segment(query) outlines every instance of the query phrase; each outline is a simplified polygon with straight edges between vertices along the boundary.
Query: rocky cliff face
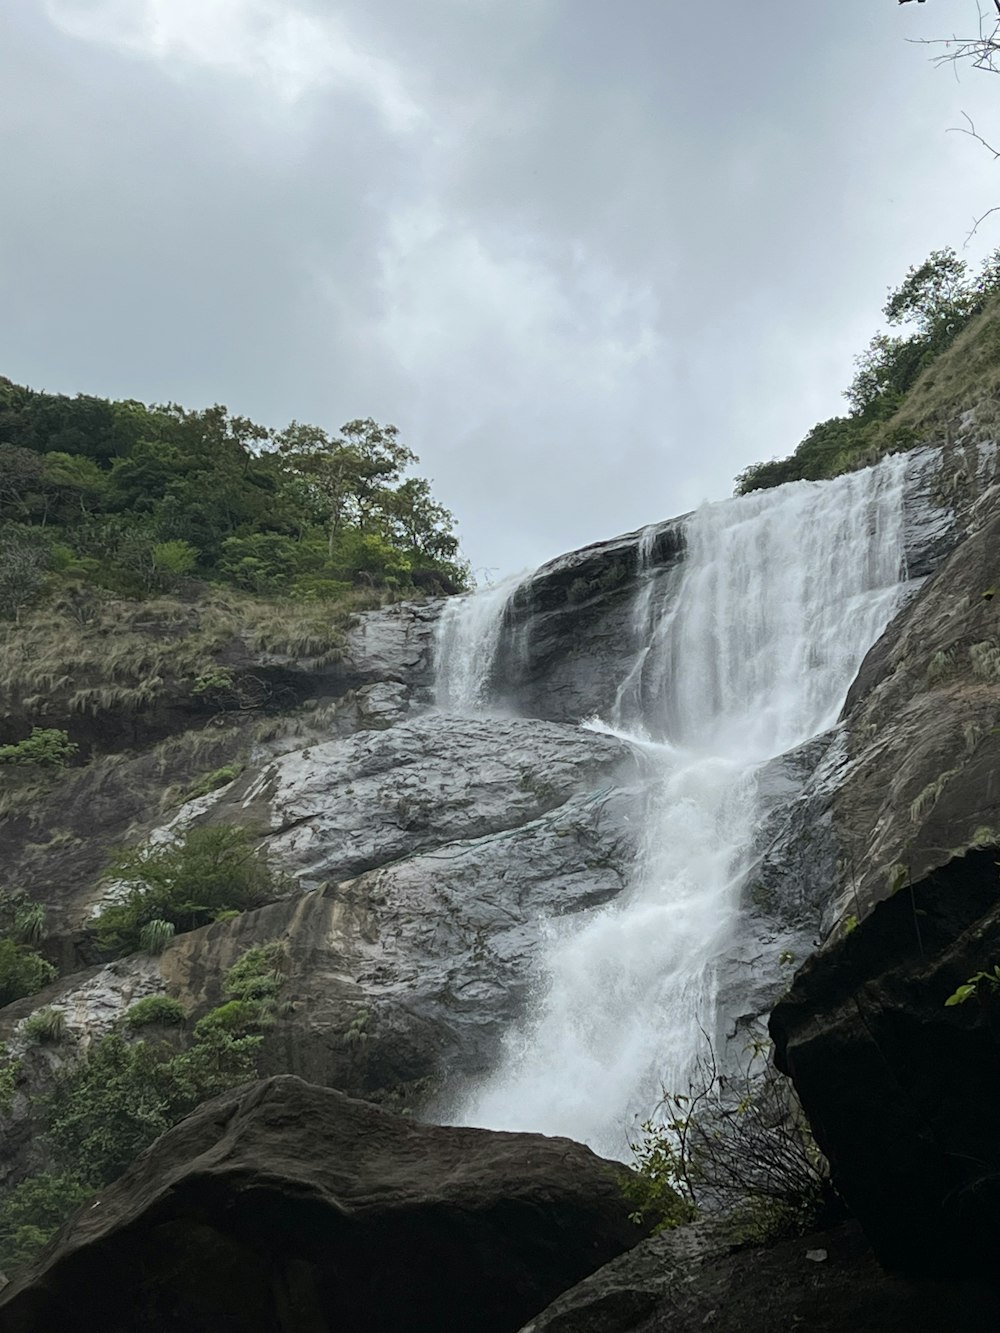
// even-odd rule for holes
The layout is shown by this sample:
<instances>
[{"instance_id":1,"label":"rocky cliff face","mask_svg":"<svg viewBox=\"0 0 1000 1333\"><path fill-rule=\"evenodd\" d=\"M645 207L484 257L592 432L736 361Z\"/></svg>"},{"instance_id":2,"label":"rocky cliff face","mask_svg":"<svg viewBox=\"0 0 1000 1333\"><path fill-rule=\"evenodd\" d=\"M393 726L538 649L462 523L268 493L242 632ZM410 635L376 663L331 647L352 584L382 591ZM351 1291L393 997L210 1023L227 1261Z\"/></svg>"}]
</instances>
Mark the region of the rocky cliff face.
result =
<instances>
[{"instance_id":1,"label":"rocky cliff face","mask_svg":"<svg viewBox=\"0 0 1000 1333\"><path fill-rule=\"evenodd\" d=\"M2 846L11 876L50 905L51 949L65 975L45 992L0 1011L0 1039L29 1056L15 1100L11 1179L33 1160L30 1103L60 1064L113 1027L135 998L169 992L195 1016L220 1003L221 976L251 943L284 939L289 963L277 1021L265 1039L262 1073L287 1073L396 1106L427 1106L489 1067L537 976L540 945L554 920L613 900L628 885L649 793L650 772L643 748L576 724L611 707L639 652L634 604L652 570L668 590L683 568L686 529L678 520L567 556L524 581L504 609L504 632L492 668L494 716L456 716L433 708L433 639L441 604L402 606L360 617L334 662L264 653L246 662L295 685L294 706L213 728L185 713L174 736L152 748L115 742L7 823ZM880 974L880 921L965 849L1000 843L1000 635L1000 501L995 452L971 439L912 459L906 491L906 561L911 582L903 608L864 662L838 729L773 762L761 777L762 815L746 880L740 926L720 967L721 1022L732 1029L769 1011L806 955L826 941L775 1020L779 1047L813 1118L822 1123L827 1085L809 1081L840 1042L862 1040L842 979L860 977L846 951L863 950L865 985ZM138 954L101 967L88 945L87 920L113 889L98 880L110 849L208 822L252 825L289 878L275 902L175 939L159 957ZM862 1179L867 1168L839 1151L844 1136L871 1130L874 1103L865 1099L833 1117L823 1143L844 1179ZM944 985L957 984L987 939L953 956L954 939L976 926L974 911L934 935ZM64 1009L70 1041L57 1048L29 1051L22 1020L43 1004ZM182 796L196 774L236 759L246 766L233 782L191 801ZM933 955L920 951L906 962L916 986ZM911 946L924 923L910 903L909 926ZM947 1019L961 1028L973 1010Z\"/></svg>"}]
</instances>

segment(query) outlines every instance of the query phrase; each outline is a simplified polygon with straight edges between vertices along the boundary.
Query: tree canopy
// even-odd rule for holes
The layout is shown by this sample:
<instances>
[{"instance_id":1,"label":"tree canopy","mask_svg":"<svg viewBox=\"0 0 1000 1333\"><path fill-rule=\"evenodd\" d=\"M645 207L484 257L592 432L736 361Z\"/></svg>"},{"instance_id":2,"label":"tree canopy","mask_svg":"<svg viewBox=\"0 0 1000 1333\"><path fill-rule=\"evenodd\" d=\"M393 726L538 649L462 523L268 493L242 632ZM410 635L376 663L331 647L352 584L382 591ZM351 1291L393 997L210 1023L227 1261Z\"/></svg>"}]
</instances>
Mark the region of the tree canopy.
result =
<instances>
[{"instance_id":1,"label":"tree canopy","mask_svg":"<svg viewBox=\"0 0 1000 1333\"><path fill-rule=\"evenodd\" d=\"M348 421L337 434L296 422L276 432L218 406L200 410L36 392L0 377L0 519L8 575L0 581L0 614L10 614L37 595L47 573L86 581L132 597L168 589L186 576L233 585L255 593L309 599L331 596L353 586L399 590L457 591L468 584L468 570L460 555L452 514L432 498L429 482L411 473L418 460L393 427L368 418Z\"/></svg>"}]
</instances>

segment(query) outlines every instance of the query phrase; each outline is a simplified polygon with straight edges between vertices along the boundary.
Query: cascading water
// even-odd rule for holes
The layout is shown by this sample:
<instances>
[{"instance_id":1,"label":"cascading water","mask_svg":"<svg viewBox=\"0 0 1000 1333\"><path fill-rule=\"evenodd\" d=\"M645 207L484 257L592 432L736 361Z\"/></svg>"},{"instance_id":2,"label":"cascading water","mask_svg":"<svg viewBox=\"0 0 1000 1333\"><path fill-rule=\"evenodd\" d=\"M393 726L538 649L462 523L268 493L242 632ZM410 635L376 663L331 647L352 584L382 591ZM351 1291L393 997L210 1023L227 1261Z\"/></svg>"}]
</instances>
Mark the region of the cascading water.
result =
<instances>
[{"instance_id":1,"label":"cascading water","mask_svg":"<svg viewBox=\"0 0 1000 1333\"><path fill-rule=\"evenodd\" d=\"M737 923L739 894L760 812L755 781L761 765L833 725L862 659L893 613L903 575L903 489L906 461L900 457L826 483L800 483L703 507L686 522L687 553L678 587L668 586L675 574L641 577L633 614L643 644L624 672L608 729L629 737L647 753L654 778L646 810L643 847L627 890L609 906L552 926L535 1003L523 1026L508 1035L502 1061L453 1117L456 1122L569 1135L608 1155L625 1155L634 1120L648 1116L663 1087L683 1091L708 1037L719 1044L716 1001L718 963ZM463 624L445 627L438 650L469 640L471 602ZM442 676L457 680L456 667L441 656ZM478 667L478 704L489 671ZM651 537L639 552L649 566ZM491 624L503 632L493 604Z\"/></svg>"},{"instance_id":2,"label":"cascading water","mask_svg":"<svg viewBox=\"0 0 1000 1333\"><path fill-rule=\"evenodd\" d=\"M509 577L470 596L450 599L445 605L437 626L435 651L436 673L436 701L440 708L459 713L476 713L491 703L492 670L504 627L507 604L522 581L522 575Z\"/></svg>"}]
</instances>

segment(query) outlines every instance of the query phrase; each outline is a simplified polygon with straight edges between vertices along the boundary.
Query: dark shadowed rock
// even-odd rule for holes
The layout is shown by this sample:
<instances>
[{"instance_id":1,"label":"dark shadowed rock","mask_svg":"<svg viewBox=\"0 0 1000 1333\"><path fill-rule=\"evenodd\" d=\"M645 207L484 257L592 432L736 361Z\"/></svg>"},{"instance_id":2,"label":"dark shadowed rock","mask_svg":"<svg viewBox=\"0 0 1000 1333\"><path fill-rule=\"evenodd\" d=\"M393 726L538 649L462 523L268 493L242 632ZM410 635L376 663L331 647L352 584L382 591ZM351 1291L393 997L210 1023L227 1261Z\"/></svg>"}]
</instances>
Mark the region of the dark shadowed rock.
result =
<instances>
[{"instance_id":1,"label":"dark shadowed rock","mask_svg":"<svg viewBox=\"0 0 1000 1333\"><path fill-rule=\"evenodd\" d=\"M0 1325L6 1333L50 1333L69 1329L107 1333L334 1333L437 1333L512 1330L561 1292L636 1242L639 1232L629 1220L616 1178L623 1168L568 1140L418 1124L288 1076L253 1084L207 1103L144 1153L125 1175L67 1225L28 1275L0 1297Z\"/></svg>"},{"instance_id":2,"label":"dark shadowed rock","mask_svg":"<svg viewBox=\"0 0 1000 1333\"><path fill-rule=\"evenodd\" d=\"M726 1333L949 1333L953 1330L993 1327L997 1287L974 1283L909 1282L887 1275L878 1265L855 1224L761 1248L735 1245L726 1224L709 1220L657 1235L604 1267L561 1296L525 1326L521 1333Z\"/></svg>"},{"instance_id":3,"label":"dark shadowed rock","mask_svg":"<svg viewBox=\"0 0 1000 1333\"><path fill-rule=\"evenodd\" d=\"M573 721L610 711L627 666L644 644L634 622L634 601L651 575L681 572L684 548L684 519L672 520L561 556L541 567L518 587L507 607L505 633L494 669L494 687L499 700L526 715L560 721Z\"/></svg>"},{"instance_id":4,"label":"dark shadowed rock","mask_svg":"<svg viewBox=\"0 0 1000 1333\"><path fill-rule=\"evenodd\" d=\"M985 982L965 1004L946 1006L947 999L972 976L1000 962L1000 892L995 849L967 853L884 901L840 942L810 959L771 1016L778 1066L791 1075L818 1143L830 1162L835 1184L863 1225L879 1259L889 1268L919 1276L934 1274L992 1276L1000 1270L1000 988Z\"/></svg>"}]
</instances>

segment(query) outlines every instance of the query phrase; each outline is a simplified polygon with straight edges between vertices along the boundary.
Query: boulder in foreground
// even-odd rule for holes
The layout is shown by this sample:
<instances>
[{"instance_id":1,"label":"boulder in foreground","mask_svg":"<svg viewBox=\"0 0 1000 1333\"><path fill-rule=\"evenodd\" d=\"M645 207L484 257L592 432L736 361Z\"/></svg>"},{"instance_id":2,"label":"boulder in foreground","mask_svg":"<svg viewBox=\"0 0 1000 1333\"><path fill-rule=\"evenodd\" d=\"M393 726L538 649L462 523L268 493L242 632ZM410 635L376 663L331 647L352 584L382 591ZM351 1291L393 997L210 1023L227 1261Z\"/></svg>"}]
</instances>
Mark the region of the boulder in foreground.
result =
<instances>
[{"instance_id":1,"label":"boulder in foreground","mask_svg":"<svg viewBox=\"0 0 1000 1333\"><path fill-rule=\"evenodd\" d=\"M635 1243L641 1234L628 1219L618 1182L623 1168L566 1139L419 1124L288 1075L252 1084L207 1103L160 1139L55 1238L34 1268L0 1297L0 1325L6 1333L50 1333L57 1329L119 1333L333 1333L432 1333L514 1330L563 1291Z\"/></svg>"}]
</instances>

